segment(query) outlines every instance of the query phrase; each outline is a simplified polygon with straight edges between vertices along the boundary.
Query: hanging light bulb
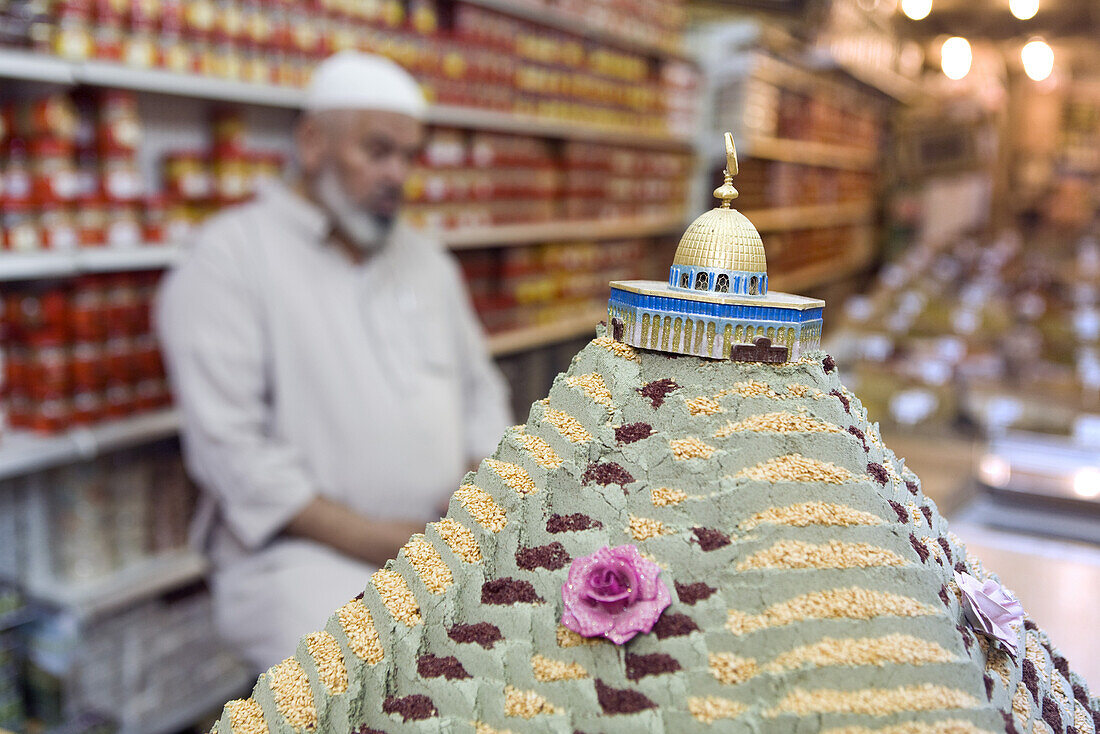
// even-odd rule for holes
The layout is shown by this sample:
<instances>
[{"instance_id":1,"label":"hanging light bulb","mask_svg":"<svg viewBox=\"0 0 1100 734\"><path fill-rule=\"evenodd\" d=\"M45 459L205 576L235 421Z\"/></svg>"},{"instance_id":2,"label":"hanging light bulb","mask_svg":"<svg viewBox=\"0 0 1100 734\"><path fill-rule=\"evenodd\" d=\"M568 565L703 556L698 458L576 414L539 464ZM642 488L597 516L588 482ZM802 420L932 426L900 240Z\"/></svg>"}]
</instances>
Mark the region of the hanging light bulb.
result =
<instances>
[{"instance_id":1,"label":"hanging light bulb","mask_svg":"<svg viewBox=\"0 0 1100 734\"><path fill-rule=\"evenodd\" d=\"M1028 77L1037 82L1047 79L1053 71L1054 61L1054 53L1051 47L1044 41L1040 39L1033 39L1023 46L1021 53L1021 60L1023 64L1024 70Z\"/></svg>"},{"instance_id":2,"label":"hanging light bulb","mask_svg":"<svg viewBox=\"0 0 1100 734\"><path fill-rule=\"evenodd\" d=\"M1011 12L1017 19L1024 20L1028 20L1034 17L1037 13L1039 9L1040 0L1009 0L1009 7Z\"/></svg>"},{"instance_id":3,"label":"hanging light bulb","mask_svg":"<svg viewBox=\"0 0 1100 734\"><path fill-rule=\"evenodd\" d=\"M965 38L956 36L947 39L943 44L941 50L941 67L945 75L952 80L960 80L968 74L971 68L973 57L971 46Z\"/></svg>"},{"instance_id":4,"label":"hanging light bulb","mask_svg":"<svg viewBox=\"0 0 1100 734\"><path fill-rule=\"evenodd\" d=\"M927 17L931 12L933 0L901 0L901 8L903 13L909 18L913 20L921 20Z\"/></svg>"}]
</instances>

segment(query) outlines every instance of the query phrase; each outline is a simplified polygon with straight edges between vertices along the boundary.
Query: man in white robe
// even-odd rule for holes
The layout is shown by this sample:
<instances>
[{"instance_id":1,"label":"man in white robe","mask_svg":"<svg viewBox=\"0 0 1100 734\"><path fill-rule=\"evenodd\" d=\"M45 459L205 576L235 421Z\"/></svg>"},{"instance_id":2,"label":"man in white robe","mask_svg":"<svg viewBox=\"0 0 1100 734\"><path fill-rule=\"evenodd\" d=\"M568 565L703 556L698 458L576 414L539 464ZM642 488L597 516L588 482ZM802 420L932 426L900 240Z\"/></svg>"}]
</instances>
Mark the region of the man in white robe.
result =
<instances>
[{"instance_id":1,"label":"man in white robe","mask_svg":"<svg viewBox=\"0 0 1100 734\"><path fill-rule=\"evenodd\" d=\"M439 513L466 469L492 451L509 421L506 386L490 358L458 268L439 243L397 222L403 183L422 144L425 101L411 76L384 58L344 52L320 64L306 93L306 111L295 132L300 177L293 187L271 181L253 202L218 214L198 230L183 261L168 278L159 297L158 331L183 421L182 439L188 468L204 492L192 532L214 563L211 579L220 631L260 670L292 655L299 637L323 626L330 612L364 589L372 572Z\"/></svg>"}]
</instances>

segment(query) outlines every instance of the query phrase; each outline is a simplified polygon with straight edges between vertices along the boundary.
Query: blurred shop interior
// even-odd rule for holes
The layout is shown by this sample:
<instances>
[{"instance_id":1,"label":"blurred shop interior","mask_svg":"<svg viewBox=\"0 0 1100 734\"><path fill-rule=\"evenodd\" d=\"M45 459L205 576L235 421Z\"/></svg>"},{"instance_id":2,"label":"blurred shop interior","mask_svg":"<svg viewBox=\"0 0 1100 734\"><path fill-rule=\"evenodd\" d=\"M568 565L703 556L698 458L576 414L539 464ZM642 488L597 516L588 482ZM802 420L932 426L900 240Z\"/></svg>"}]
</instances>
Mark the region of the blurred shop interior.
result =
<instances>
[{"instance_id":1,"label":"blurred shop interior","mask_svg":"<svg viewBox=\"0 0 1100 734\"><path fill-rule=\"evenodd\" d=\"M0 730L66 733L199 731L225 700L246 691L254 676L213 635L205 559L186 542L197 491L184 472L176 436L179 423L149 317L157 282L178 258L189 231L214 212L249 198L261 177L281 175L291 163L293 124L312 65L337 50L355 48L388 55L416 75L430 101L428 142L406 186L405 220L436 232L459 262L494 358L511 385L514 416L521 419L605 317L609 279L663 278L685 224L711 204L725 162L721 133L733 131L741 161L736 204L763 234L772 288L826 298L825 343L844 379L971 548L1002 577L1094 685L1100 685L1100 369L1100 4L1092 0L602 0L0 0L0 291L3 297L0 456Z\"/></svg>"}]
</instances>

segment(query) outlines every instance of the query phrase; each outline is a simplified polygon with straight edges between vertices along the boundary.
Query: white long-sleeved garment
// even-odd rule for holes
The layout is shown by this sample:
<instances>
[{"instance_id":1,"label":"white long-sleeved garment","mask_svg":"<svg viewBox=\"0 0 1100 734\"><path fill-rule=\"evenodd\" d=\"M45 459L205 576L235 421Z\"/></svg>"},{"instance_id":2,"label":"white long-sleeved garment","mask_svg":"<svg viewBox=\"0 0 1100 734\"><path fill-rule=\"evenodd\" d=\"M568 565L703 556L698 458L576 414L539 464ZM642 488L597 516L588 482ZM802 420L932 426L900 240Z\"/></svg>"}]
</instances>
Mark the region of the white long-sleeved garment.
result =
<instances>
[{"instance_id":1,"label":"white long-sleeved garment","mask_svg":"<svg viewBox=\"0 0 1100 734\"><path fill-rule=\"evenodd\" d=\"M216 216L199 230L183 261L168 278L160 294L157 325L182 420L186 465L204 491L192 535L214 558L215 605L222 630L260 668L292 655L297 637L322 626L330 611L363 589L372 569L318 544L278 536L280 529L315 496L325 496L375 518L431 521L470 463L491 453L509 421L506 386L490 359L455 263L437 244L410 229L398 227L388 247L357 266L328 239L329 224L321 210L280 183L269 183L254 202Z\"/></svg>"}]
</instances>

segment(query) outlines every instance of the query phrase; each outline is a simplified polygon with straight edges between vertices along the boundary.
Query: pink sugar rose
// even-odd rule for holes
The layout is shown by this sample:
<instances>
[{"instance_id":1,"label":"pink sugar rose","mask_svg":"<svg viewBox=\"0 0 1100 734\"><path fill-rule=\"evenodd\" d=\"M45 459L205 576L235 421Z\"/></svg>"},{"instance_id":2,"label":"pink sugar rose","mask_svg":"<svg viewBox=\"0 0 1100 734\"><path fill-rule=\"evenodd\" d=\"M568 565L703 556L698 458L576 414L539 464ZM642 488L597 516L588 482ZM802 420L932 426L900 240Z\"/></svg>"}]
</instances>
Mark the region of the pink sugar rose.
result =
<instances>
[{"instance_id":1,"label":"pink sugar rose","mask_svg":"<svg viewBox=\"0 0 1100 734\"><path fill-rule=\"evenodd\" d=\"M1017 598L992 579L980 582L970 574L955 572L955 580L962 594L962 604L964 613L967 619L974 628L1007 647L1010 651L1015 652L1018 648L1019 643L1017 627L1023 623L1024 619L1023 607Z\"/></svg>"},{"instance_id":2,"label":"pink sugar rose","mask_svg":"<svg viewBox=\"0 0 1100 734\"><path fill-rule=\"evenodd\" d=\"M605 546L589 556L576 558L571 565L566 583L562 587L564 609L561 622L565 627L585 637L603 636L617 644L623 644L639 633L648 633L671 602L671 595L665 584L659 580L660 567L642 557L635 545L629 544L612 548Z\"/></svg>"}]
</instances>

